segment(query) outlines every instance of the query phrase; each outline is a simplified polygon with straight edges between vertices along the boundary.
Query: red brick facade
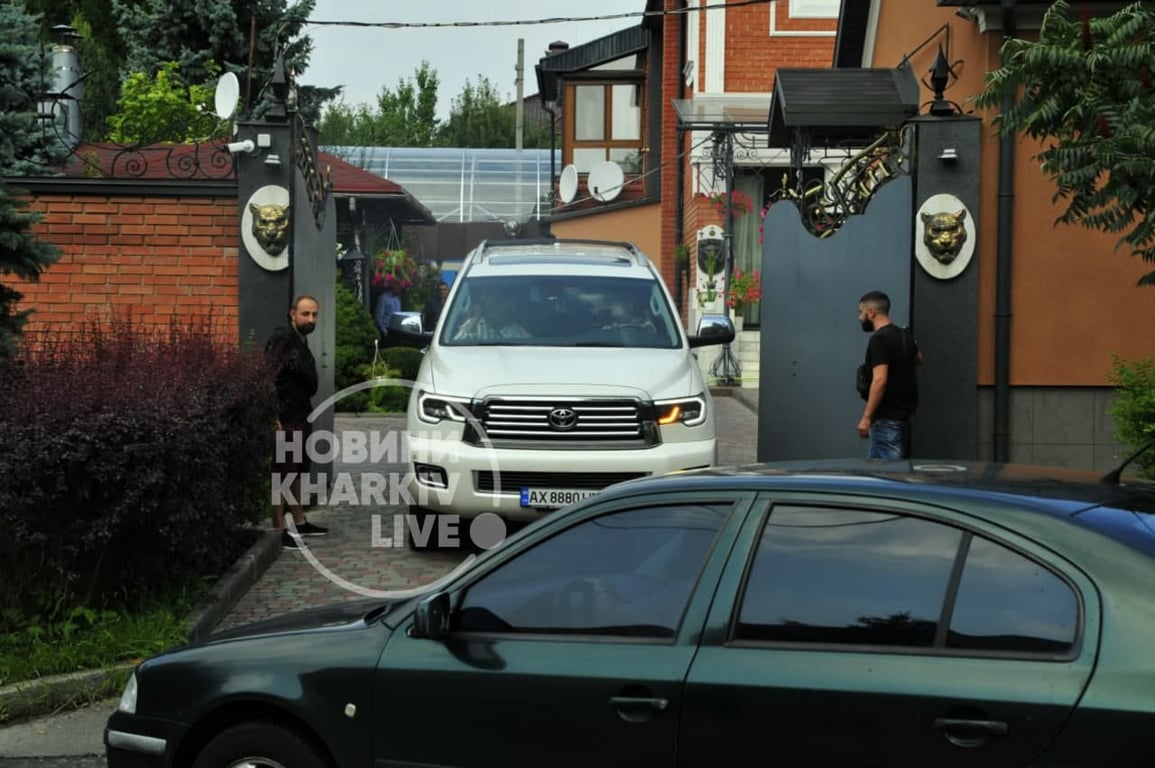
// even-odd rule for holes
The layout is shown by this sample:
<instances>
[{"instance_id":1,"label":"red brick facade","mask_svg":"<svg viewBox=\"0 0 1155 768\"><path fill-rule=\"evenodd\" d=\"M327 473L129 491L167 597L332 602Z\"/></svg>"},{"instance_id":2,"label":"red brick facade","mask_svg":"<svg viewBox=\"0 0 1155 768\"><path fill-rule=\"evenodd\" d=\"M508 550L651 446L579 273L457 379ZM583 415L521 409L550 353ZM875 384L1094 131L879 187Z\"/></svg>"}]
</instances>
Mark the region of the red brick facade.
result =
<instances>
[{"instance_id":1,"label":"red brick facade","mask_svg":"<svg viewBox=\"0 0 1155 768\"><path fill-rule=\"evenodd\" d=\"M25 330L30 334L48 329L57 332L79 329L88 321L112 322L130 316L144 326L165 326L184 315L209 316L223 339L238 339L238 272L237 205L235 197L187 197L102 194L91 195L36 194L31 205L46 216L33 230L35 236L58 246L63 256L42 275L38 283L13 281L12 287L25 295L18 309L34 309Z\"/></svg>"},{"instance_id":2,"label":"red brick facade","mask_svg":"<svg viewBox=\"0 0 1155 768\"><path fill-rule=\"evenodd\" d=\"M834 41L837 19L790 18L788 0L770 3L735 6L726 10L724 90L729 93L772 93L777 69L781 67L805 67L824 68L832 66ZM661 234L663 254L671 254L679 240L692 246L697 229L712 223L720 223L720 218L710 206L694 196L692 172L686 172L682 198L684 202L682 230L679 238L674 207L677 200L677 174L672 164L662 177L661 190L664 211ZM691 89L685 87L678 55L681 30L681 16L665 16L662 42L664 53L662 78L663 104L669 104L672 100L692 97ZM674 158L688 151L691 144L687 134L679 144L676 118L671 108L663 122L662 141L663 158ZM698 51L689 53L696 61L698 89L706 81L707 29L705 13L691 13L686 16L689 23L698 25ZM783 33L824 32L825 36L770 35L772 11L775 29ZM672 287L674 267L671 260L663 260L663 275ZM678 0L665 0L664 7L668 11L680 8ZM688 166L689 157L680 161Z\"/></svg>"}]
</instances>

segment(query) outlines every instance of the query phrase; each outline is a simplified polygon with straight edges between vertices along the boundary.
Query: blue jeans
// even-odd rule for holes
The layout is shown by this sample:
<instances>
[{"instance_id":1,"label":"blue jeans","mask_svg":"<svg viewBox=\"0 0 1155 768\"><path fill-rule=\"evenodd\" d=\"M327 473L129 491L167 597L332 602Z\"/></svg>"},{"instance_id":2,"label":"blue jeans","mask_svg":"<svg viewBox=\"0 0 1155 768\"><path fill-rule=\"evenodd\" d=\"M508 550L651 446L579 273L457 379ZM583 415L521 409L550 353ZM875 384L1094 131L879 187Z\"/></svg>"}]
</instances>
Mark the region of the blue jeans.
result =
<instances>
[{"instance_id":1,"label":"blue jeans","mask_svg":"<svg viewBox=\"0 0 1155 768\"><path fill-rule=\"evenodd\" d=\"M870 423L868 459L898 460L904 458L905 434L909 424L905 420L877 419Z\"/></svg>"}]
</instances>

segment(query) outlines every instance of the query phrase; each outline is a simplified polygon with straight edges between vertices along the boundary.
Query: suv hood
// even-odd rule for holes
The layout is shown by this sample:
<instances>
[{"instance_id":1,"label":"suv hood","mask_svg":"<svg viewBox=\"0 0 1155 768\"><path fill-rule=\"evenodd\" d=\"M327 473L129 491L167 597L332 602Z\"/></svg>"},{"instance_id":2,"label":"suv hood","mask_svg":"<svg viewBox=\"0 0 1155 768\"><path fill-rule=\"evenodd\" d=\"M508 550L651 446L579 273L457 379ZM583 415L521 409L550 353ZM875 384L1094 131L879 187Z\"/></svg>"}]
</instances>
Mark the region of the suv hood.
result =
<instances>
[{"instance_id":1,"label":"suv hood","mask_svg":"<svg viewBox=\"0 0 1155 768\"><path fill-rule=\"evenodd\" d=\"M434 390L440 394L475 397L503 394L531 395L535 394L589 396L627 396L653 400L701 394L705 388L696 362L685 349L539 347L525 346L443 347L437 349L428 374ZM478 390L478 382L501 382ZM612 377L616 384L606 383Z\"/></svg>"}]
</instances>

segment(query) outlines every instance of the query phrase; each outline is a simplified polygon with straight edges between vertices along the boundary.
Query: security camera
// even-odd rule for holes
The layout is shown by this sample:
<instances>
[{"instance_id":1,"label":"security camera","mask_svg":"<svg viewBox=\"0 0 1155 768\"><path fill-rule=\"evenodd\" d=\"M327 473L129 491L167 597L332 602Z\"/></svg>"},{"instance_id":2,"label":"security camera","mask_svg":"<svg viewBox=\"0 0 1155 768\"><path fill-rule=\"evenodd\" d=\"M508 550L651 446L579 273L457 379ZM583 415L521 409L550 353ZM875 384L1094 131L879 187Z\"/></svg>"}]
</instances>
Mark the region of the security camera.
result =
<instances>
[{"instance_id":1,"label":"security camera","mask_svg":"<svg viewBox=\"0 0 1155 768\"><path fill-rule=\"evenodd\" d=\"M229 143L226 148L230 154L245 153L251 153L255 151L256 146L252 139L247 139L242 141Z\"/></svg>"}]
</instances>

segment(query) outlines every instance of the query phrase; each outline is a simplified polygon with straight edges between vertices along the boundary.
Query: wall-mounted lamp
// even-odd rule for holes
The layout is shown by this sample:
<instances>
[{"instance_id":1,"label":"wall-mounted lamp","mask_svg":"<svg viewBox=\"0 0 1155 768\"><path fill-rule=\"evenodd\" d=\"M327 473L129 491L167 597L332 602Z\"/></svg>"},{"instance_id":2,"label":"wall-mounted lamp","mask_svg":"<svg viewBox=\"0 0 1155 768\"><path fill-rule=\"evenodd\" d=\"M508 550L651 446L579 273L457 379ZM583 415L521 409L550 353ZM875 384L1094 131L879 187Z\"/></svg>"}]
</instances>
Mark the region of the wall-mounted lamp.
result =
<instances>
[{"instance_id":1,"label":"wall-mounted lamp","mask_svg":"<svg viewBox=\"0 0 1155 768\"><path fill-rule=\"evenodd\" d=\"M948 147L941 150L937 157L939 161L945 164L954 164L958 162L958 154L956 149L952 147Z\"/></svg>"},{"instance_id":2,"label":"wall-mounted lamp","mask_svg":"<svg viewBox=\"0 0 1155 768\"><path fill-rule=\"evenodd\" d=\"M955 15L960 18L967 21L974 21L977 16L977 10L973 7L961 7L955 10Z\"/></svg>"},{"instance_id":3,"label":"wall-mounted lamp","mask_svg":"<svg viewBox=\"0 0 1155 768\"><path fill-rule=\"evenodd\" d=\"M242 153L251 154L256 150L256 145L253 140L249 139L244 140L227 144L227 151L232 154Z\"/></svg>"}]
</instances>

